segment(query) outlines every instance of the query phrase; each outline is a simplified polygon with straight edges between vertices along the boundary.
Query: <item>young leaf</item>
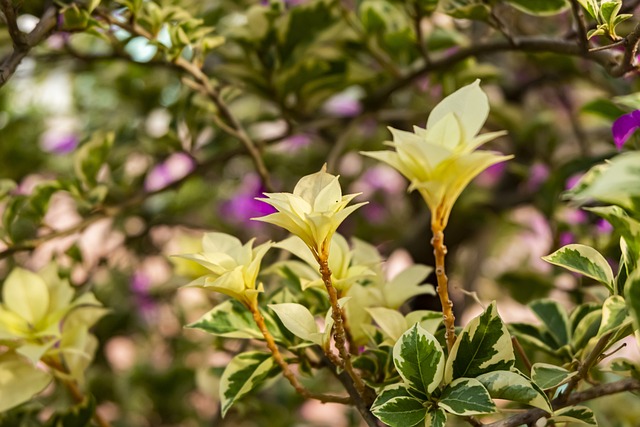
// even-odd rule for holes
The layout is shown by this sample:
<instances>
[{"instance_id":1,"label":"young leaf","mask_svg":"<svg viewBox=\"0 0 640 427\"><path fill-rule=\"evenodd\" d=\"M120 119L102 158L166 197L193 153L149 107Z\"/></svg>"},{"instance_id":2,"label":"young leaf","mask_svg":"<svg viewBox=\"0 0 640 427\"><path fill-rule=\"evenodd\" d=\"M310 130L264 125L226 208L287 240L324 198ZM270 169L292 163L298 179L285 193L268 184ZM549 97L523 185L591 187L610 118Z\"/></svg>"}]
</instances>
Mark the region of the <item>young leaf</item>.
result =
<instances>
[{"instance_id":1,"label":"young leaf","mask_svg":"<svg viewBox=\"0 0 640 427\"><path fill-rule=\"evenodd\" d=\"M186 326L188 328L192 328L199 329L217 336L232 338L253 339L251 338L263 339L262 334L255 324L252 315L243 304L236 300L232 299L220 304L204 315L198 320Z\"/></svg>"},{"instance_id":2,"label":"young leaf","mask_svg":"<svg viewBox=\"0 0 640 427\"><path fill-rule=\"evenodd\" d=\"M300 304L292 303L284 303L280 304L271 304L267 306L272 309L280 319L286 328L298 337L322 346L322 333L319 334L318 327L312 314L306 307Z\"/></svg>"},{"instance_id":3,"label":"young leaf","mask_svg":"<svg viewBox=\"0 0 640 427\"><path fill-rule=\"evenodd\" d=\"M553 417L548 420L559 423L566 422L573 422L583 424L590 426L596 426L598 425L594 414L592 410L583 406L571 406L555 411Z\"/></svg>"},{"instance_id":4,"label":"young leaf","mask_svg":"<svg viewBox=\"0 0 640 427\"><path fill-rule=\"evenodd\" d=\"M557 349L555 341L551 334L546 329L546 327L524 323L510 323L509 327L512 333L518 338L521 343L526 343L536 348L549 354L554 355Z\"/></svg>"},{"instance_id":5,"label":"young leaf","mask_svg":"<svg viewBox=\"0 0 640 427\"><path fill-rule=\"evenodd\" d=\"M103 165L106 161L114 142L114 133L103 134L97 133L92 137L90 141L79 147L74 156L74 169L77 176L86 188L93 188L97 183L97 175Z\"/></svg>"},{"instance_id":6,"label":"young leaf","mask_svg":"<svg viewBox=\"0 0 640 427\"><path fill-rule=\"evenodd\" d=\"M596 250L588 246L577 244L570 244L549 255L541 258L550 263L584 275L600 282L604 284L612 290L613 278L614 278L612 270L609 264L603 256Z\"/></svg>"},{"instance_id":7,"label":"young leaf","mask_svg":"<svg viewBox=\"0 0 640 427\"><path fill-rule=\"evenodd\" d=\"M541 389L546 390L554 388L567 382L571 378L577 374L577 372L571 372L561 367L544 363L535 363L532 367L532 374L531 372L532 379Z\"/></svg>"},{"instance_id":8,"label":"young leaf","mask_svg":"<svg viewBox=\"0 0 640 427\"><path fill-rule=\"evenodd\" d=\"M393 349L393 360L398 372L408 386L422 393L429 394L438 387L442 379L444 367L444 352L435 337L422 328L419 324L415 324L411 329L404 333L396 343Z\"/></svg>"},{"instance_id":9,"label":"young leaf","mask_svg":"<svg viewBox=\"0 0 640 427\"><path fill-rule=\"evenodd\" d=\"M530 303L529 306L535 314L543 323L553 338L558 348L568 344L570 335L570 323L566 311L555 301L548 299L537 300Z\"/></svg>"},{"instance_id":10,"label":"young leaf","mask_svg":"<svg viewBox=\"0 0 640 427\"><path fill-rule=\"evenodd\" d=\"M386 334L393 340L394 344L408 328L407 322L402 314L396 310L383 307L374 307L365 309L371 316L375 322L385 334Z\"/></svg>"},{"instance_id":11,"label":"young leaf","mask_svg":"<svg viewBox=\"0 0 640 427\"><path fill-rule=\"evenodd\" d=\"M617 328L624 325L627 319L628 313L624 298L618 295L616 295L608 298L604 303L602 309L602 319L598 330L597 335L600 336Z\"/></svg>"},{"instance_id":12,"label":"young leaf","mask_svg":"<svg viewBox=\"0 0 640 427\"><path fill-rule=\"evenodd\" d=\"M439 408L431 408L427 413L425 419L424 427L445 427L446 425L447 417L446 413L443 409Z\"/></svg>"},{"instance_id":13,"label":"young leaf","mask_svg":"<svg viewBox=\"0 0 640 427\"><path fill-rule=\"evenodd\" d=\"M498 315L495 300L482 314L472 320L466 325L453 347L446 364L444 379L446 384L455 379L464 377L472 378L487 372L498 370L508 370L515 364L515 358L509 332Z\"/></svg>"},{"instance_id":14,"label":"young leaf","mask_svg":"<svg viewBox=\"0 0 640 427\"><path fill-rule=\"evenodd\" d=\"M459 378L454 381L445 388L439 400L438 405L450 413L461 416L468 416L493 413L497 410L487 390L480 381L472 378Z\"/></svg>"},{"instance_id":15,"label":"young leaf","mask_svg":"<svg viewBox=\"0 0 640 427\"><path fill-rule=\"evenodd\" d=\"M508 3L514 7L526 13L539 16L555 15L565 10L568 6L567 0L538 0L534 1L528 0L508 0Z\"/></svg>"},{"instance_id":16,"label":"young leaf","mask_svg":"<svg viewBox=\"0 0 640 427\"><path fill-rule=\"evenodd\" d=\"M552 411L549 401L544 392L534 385L525 377L518 373L510 371L494 371L478 376L476 380L480 381L487 390L492 398L504 399L529 405L542 409L548 412Z\"/></svg>"},{"instance_id":17,"label":"young leaf","mask_svg":"<svg viewBox=\"0 0 640 427\"><path fill-rule=\"evenodd\" d=\"M256 352L249 352L241 353L233 358L224 371L220 380L220 396L222 417L224 417L232 405L240 398L259 386L266 380L275 376L279 371L279 367L275 363L270 353Z\"/></svg>"}]
</instances>

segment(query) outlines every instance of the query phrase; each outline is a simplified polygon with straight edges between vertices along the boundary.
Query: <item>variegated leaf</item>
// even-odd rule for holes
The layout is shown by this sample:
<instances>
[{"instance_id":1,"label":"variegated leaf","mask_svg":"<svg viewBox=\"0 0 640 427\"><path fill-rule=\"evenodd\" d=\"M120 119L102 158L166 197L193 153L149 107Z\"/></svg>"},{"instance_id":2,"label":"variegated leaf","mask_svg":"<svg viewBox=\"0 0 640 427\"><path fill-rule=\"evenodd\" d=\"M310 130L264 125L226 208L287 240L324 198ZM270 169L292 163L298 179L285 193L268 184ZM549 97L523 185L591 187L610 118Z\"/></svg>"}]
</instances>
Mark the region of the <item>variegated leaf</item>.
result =
<instances>
[{"instance_id":1,"label":"variegated leaf","mask_svg":"<svg viewBox=\"0 0 640 427\"><path fill-rule=\"evenodd\" d=\"M427 412L424 422L424 427L445 427L446 425L447 417L446 413L443 409L439 408L432 409Z\"/></svg>"},{"instance_id":2,"label":"variegated leaf","mask_svg":"<svg viewBox=\"0 0 640 427\"><path fill-rule=\"evenodd\" d=\"M37 368L25 358L17 354L13 351L6 351L0 355L0 413L25 402L41 391L53 380L53 376L47 372Z\"/></svg>"},{"instance_id":3,"label":"variegated leaf","mask_svg":"<svg viewBox=\"0 0 640 427\"><path fill-rule=\"evenodd\" d=\"M577 372L571 372L561 367L554 365L543 363L535 363L532 367L532 379L541 389L546 390L554 388L567 382L571 378L577 374Z\"/></svg>"},{"instance_id":4,"label":"variegated leaf","mask_svg":"<svg viewBox=\"0 0 640 427\"><path fill-rule=\"evenodd\" d=\"M510 371L494 371L478 376L476 380L480 381L487 390L492 398L504 399L525 404L543 409L548 412L552 411L549 401L545 393L533 384L525 377L518 373Z\"/></svg>"},{"instance_id":5,"label":"variegated leaf","mask_svg":"<svg viewBox=\"0 0 640 427\"><path fill-rule=\"evenodd\" d=\"M497 410L487 390L479 380L471 378L459 378L448 385L444 390L438 402L439 407L443 408L450 413L461 416L468 416L493 413Z\"/></svg>"},{"instance_id":6,"label":"variegated leaf","mask_svg":"<svg viewBox=\"0 0 640 427\"><path fill-rule=\"evenodd\" d=\"M469 322L465 327L453 346L446 364L444 379L445 383L449 383L455 379L464 377L473 378L484 373L499 370L508 370L514 365L515 361L511 339L508 331L498 314L495 300L482 314Z\"/></svg>"},{"instance_id":7,"label":"variegated leaf","mask_svg":"<svg viewBox=\"0 0 640 427\"><path fill-rule=\"evenodd\" d=\"M195 322L188 325L185 327L199 329L214 335L229 338L248 338L262 339L263 337L261 333L255 324L252 315L242 303L232 299L224 302L215 307Z\"/></svg>"},{"instance_id":8,"label":"variegated leaf","mask_svg":"<svg viewBox=\"0 0 640 427\"><path fill-rule=\"evenodd\" d=\"M616 231L620 233L626 244L626 251L623 251L623 255L629 261L628 272L634 269L640 261L640 222L630 217L625 210L617 206L607 206L605 207L592 207L586 209L597 214L609 222Z\"/></svg>"},{"instance_id":9,"label":"variegated leaf","mask_svg":"<svg viewBox=\"0 0 640 427\"><path fill-rule=\"evenodd\" d=\"M576 352L584 348L590 339L596 336L601 322L602 314L602 310L598 309L599 310L592 311L587 314L578 322L571 339L571 347Z\"/></svg>"},{"instance_id":10,"label":"variegated leaf","mask_svg":"<svg viewBox=\"0 0 640 427\"><path fill-rule=\"evenodd\" d=\"M583 424L590 426L597 426L598 424L594 414L592 410L584 406L572 406L557 410L549 421L562 422L573 422Z\"/></svg>"},{"instance_id":11,"label":"variegated leaf","mask_svg":"<svg viewBox=\"0 0 640 427\"><path fill-rule=\"evenodd\" d=\"M533 325L528 323L512 323L508 325L512 334L516 336L521 343L526 343L546 353L553 355L557 349L555 341L545 327L537 325Z\"/></svg>"},{"instance_id":12,"label":"variegated leaf","mask_svg":"<svg viewBox=\"0 0 640 427\"><path fill-rule=\"evenodd\" d=\"M425 418L427 410L423 405L421 401L409 395L406 389L401 386L389 389L385 389L374 403L371 409L372 413L379 419L391 427L400 427L415 426L423 421Z\"/></svg>"},{"instance_id":13,"label":"variegated leaf","mask_svg":"<svg viewBox=\"0 0 640 427\"><path fill-rule=\"evenodd\" d=\"M602 318L599 329L596 336L599 336L624 326L627 320L628 314L624 298L618 295L614 295L605 300L602 309Z\"/></svg>"},{"instance_id":14,"label":"variegated leaf","mask_svg":"<svg viewBox=\"0 0 640 427\"><path fill-rule=\"evenodd\" d=\"M422 393L429 394L438 387L442 379L444 367L444 353L438 341L418 324L416 324L403 334L393 347L393 360L398 372L408 386Z\"/></svg>"},{"instance_id":15,"label":"variegated leaf","mask_svg":"<svg viewBox=\"0 0 640 427\"><path fill-rule=\"evenodd\" d=\"M275 363L270 353L256 352L241 353L234 357L227 366L222 375L220 381L220 396L222 416L224 416L230 408L237 400L262 384L268 379L273 377L279 373L279 367Z\"/></svg>"},{"instance_id":16,"label":"variegated leaf","mask_svg":"<svg viewBox=\"0 0 640 427\"><path fill-rule=\"evenodd\" d=\"M560 266L569 270L591 278L604 284L613 292L613 272L610 265L602 255L596 250L588 246L577 244L570 244L547 256L543 257L544 260L552 264Z\"/></svg>"},{"instance_id":17,"label":"variegated leaf","mask_svg":"<svg viewBox=\"0 0 640 427\"><path fill-rule=\"evenodd\" d=\"M558 348L568 344L570 335L570 325L567 313L557 302L549 299L542 300L537 300L530 303L529 306L535 314L543 323L554 340Z\"/></svg>"},{"instance_id":18,"label":"variegated leaf","mask_svg":"<svg viewBox=\"0 0 640 427\"><path fill-rule=\"evenodd\" d=\"M636 331L640 330L640 269L633 272L628 278L624 287L626 303L633 320L633 324ZM640 343L640 333L636 332L636 340Z\"/></svg>"}]
</instances>

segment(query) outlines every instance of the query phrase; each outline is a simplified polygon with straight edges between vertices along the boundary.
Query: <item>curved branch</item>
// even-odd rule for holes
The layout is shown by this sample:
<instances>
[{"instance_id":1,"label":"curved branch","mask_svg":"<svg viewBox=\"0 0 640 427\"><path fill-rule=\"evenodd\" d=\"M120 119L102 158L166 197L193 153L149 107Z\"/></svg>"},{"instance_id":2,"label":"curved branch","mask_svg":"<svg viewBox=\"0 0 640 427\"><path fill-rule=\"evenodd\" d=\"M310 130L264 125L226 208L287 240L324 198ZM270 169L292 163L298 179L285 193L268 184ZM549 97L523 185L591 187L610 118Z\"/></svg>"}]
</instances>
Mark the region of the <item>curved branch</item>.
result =
<instances>
[{"instance_id":1,"label":"curved branch","mask_svg":"<svg viewBox=\"0 0 640 427\"><path fill-rule=\"evenodd\" d=\"M33 31L26 35L18 30L16 19L15 10L9 0L0 0L0 8L6 17L8 29L13 42L13 51L0 62L0 88L14 75L18 66L31 50L43 40L47 38L51 31L56 27L57 21L57 11L55 7L51 7L47 9L36 26Z\"/></svg>"}]
</instances>

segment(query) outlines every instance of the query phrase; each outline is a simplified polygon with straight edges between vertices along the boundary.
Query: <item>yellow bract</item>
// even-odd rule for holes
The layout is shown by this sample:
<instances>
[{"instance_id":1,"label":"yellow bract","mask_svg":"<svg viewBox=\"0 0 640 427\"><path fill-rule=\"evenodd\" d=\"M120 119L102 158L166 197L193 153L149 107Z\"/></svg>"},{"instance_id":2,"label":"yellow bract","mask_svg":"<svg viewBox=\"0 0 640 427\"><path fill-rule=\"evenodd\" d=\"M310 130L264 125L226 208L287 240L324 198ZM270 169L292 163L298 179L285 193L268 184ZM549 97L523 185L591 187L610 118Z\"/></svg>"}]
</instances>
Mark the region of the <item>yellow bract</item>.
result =
<instances>
[{"instance_id":1,"label":"yellow bract","mask_svg":"<svg viewBox=\"0 0 640 427\"><path fill-rule=\"evenodd\" d=\"M0 343L6 347L6 351L0 353L0 389L6 388L11 393L0 393L0 412L27 400L44 388L52 378L51 374L38 368L37 363L42 360L51 365L64 374L69 375L77 382L82 383L84 371L92 359L98 342L88 329L107 312L91 293L86 293L74 299L74 291L68 281L59 279L54 266L50 265L37 274L21 268L14 268L4 282L0 307Z\"/></svg>"},{"instance_id":2,"label":"yellow bract","mask_svg":"<svg viewBox=\"0 0 640 427\"><path fill-rule=\"evenodd\" d=\"M266 198L257 198L271 205L279 212L267 216L253 219L274 224L283 228L302 239L316 257L324 257L328 255L330 241L340 224L355 210L367 202L346 207L353 198L360 194L343 195L337 176L326 173L326 165L318 172L301 178L295 187L293 193L265 193Z\"/></svg>"},{"instance_id":3,"label":"yellow bract","mask_svg":"<svg viewBox=\"0 0 640 427\"><path fill-rule=\"evenodd\" d=\"M453 205L460 194L473 178L491 165L507 160L512 157L489 151L475 151L478 147L499 136L504 135L504 131L477 135L488 117L489 107L487 96L479 86L479 79L475 82L460 89L442 100L432 111L428 119L426 128L414 127L414 133L390 128L394 142L388 142L396 151L363 152L363 154L387 163L399 171L411 182L409 191L418 190L432 212L432 221L442 229L446 226Z\"/></svg>"},{"instance_id":4,"label":"yellow bract","mask_svg":"<svg viewBox=\"0 0 640 427\"><path fill-rule=\"evenodd\" d=\"M272 244L268 242L253 248L254 238L243 245L236 237L223 233L206 233L202 241L203 252L195 254L180 255L180 257L194 261L209 270L211 274L200 277L186 286L199 287L213 290L230 296L240 301L248 307L254 307L257 303L258 294L263 291L262 283L256 284L261 262L264 256Z\"/></svg>"}]
</instances>

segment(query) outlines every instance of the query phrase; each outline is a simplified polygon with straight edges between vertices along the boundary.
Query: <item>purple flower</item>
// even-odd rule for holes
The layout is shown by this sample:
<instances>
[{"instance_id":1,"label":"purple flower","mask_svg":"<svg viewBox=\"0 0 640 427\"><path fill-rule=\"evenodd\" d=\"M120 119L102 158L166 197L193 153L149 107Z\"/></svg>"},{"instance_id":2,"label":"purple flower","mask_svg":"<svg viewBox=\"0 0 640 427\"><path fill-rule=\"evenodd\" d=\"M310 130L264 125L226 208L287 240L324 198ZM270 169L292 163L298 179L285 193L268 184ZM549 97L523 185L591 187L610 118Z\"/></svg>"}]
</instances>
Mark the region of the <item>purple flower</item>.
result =
<instances>
[{"instance_id":1,"label":"purple flower","mask_svg":"<svg viewBox=\"0 0 640 427\"><path fill-rule=\"evenodd\" d=\"M151 284L151 280L148 275L141 271L136 271L133 275L130 282L130 289L133 295L135 303L140 315L146 320L149 321L152 319L157 307L157 303L150 293Z\"/></svg>"},{"instance_id":2,"label":"purple flower","mask_svg":"<svg viewBox=\"0 0 640 427\"><path fill-rule=\"evenodd\" d=\"M476 184L482 187L490 187L498 183L504 174L506 167L506 162L502 162L493 165L484 170L475 180Z\"/></svg>"},{"instance_id":3,"label":"purple flower","mask_svg":"<svg viewBox=\"0 0 640 427\"><path fill-rule=\"evenodd\" d=\"M614 142L618 150L621 150L624 144L637 129L640 128L640 110L637 110L619 117L612 125L612 131Z\"/></svg>"},{"instance_id":4,"label":"purple flower","mask_svg":"<svg viewBox=\"0 0 640 427\"><path fill-rule=\"evenodd\" d=\"M262 186L260 179L256 173L246 175L235 196L223 203L220 208L222 216L229 222L253 228L262 226L263 222L251 221L251 218L264 216L276 212L272 206L264 202L254 199L261 196L265 190Z\"/></svg>"},{"instance_id":5,"label":"purple flower","mask_svg":"<svg viewBox=\"0 0 640 427\"><path fill-rule=\"evenodd\" d=\"M146 177L144 186L146 191L151 192L159 190L164 188L188 175L195 167L195 162L190 156L185 153L174 153L163 162L157 165L150 171Z\"/></svg>"},{"instance_id":6,"label":"purple flower","mask_svg":"<svg viewBox=\"0 0 640 427\"><path fill-rule=\"evenodd\" d=\"M534 163L530 169L530 174L529 179L526 183L527 189L532 192L537 191L540 187L547 179L550 173L549 168L545 164L539 163Z\"/></svg>"},{"instance_id":7,"label":"purple flower","mask_svg":"<svg viewBox=\"0 0 640 427\"><path fill-rule=\"evenodd\" d=\"M596 228L598 232L604 234L608 234L612 232L613 231L613 227L609 222L604 219L599 219L596 223Z\"/></svg>"},{"instance_id":8,"label":"purple flower","mask_svg":"<svg viewBox=\"0 0 640 427\"><path fill-rule=\"evenodd\" d=\"M362 111L362 105L359 99L361 95L359 88L352 87L329 98L324 105L323 108L328 114L338 117L351 117L359 115Z\"/></svg>"},{"instance_id":9,"label":"purple flower","mask_svg":"<svg viewBox=\"0 0 640 427\"><path fill-rule=\"evenodd\" d=\"M571 175L566 181L565 184L565 190L570 190L575 187L582 177L583 177L584 173L581 172L579 173Z\"/></svg>"},{"instance_id":10,"label":"purple flower","mask_svg":"<svg viewBox=\"0 0 640 427\"><path fill-rule=\"evenodd\" d=\"M75 150L79 142L79 140L77 136L73 134L62 134L48 133L43 136L41 143L42 149L46 152L60 155L69 153Z\"/></svg>"},{"instance_id":11,"label":"purple flower","mask_svg":"<svg viewBox=\"0 0 640 427\"><path fill-rule=\"evenodd\" d=\"M570 232L566 231L559 234L559 242L560 246L565 246L571 244L575 242L575 236Z\"/></svg>"}]
</instances>

